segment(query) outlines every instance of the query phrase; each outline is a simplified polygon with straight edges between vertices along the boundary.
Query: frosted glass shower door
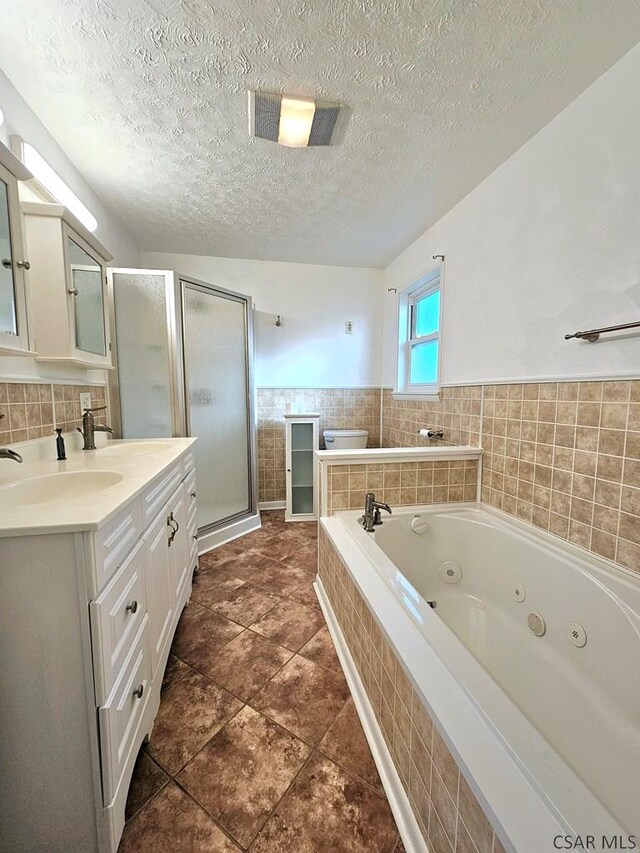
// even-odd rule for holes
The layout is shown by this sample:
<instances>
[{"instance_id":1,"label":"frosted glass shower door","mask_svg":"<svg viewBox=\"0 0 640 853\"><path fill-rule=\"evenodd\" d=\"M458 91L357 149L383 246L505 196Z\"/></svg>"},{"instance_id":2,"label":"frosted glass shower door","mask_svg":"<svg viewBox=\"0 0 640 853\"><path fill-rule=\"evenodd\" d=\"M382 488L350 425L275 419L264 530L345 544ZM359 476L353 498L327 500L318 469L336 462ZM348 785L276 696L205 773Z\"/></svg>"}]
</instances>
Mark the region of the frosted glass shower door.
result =
<instances>
[{"instance_id":1,"label":"frosted glass shower door","mask_svg":"<svg viewBox=\"0 0 640 853\"><path fill-rule=\"evenodd\" d=\"M200 530L217 526L227 520L253 511L252 500L251 443L248 349L249 330L248 301L244 298L183 280L183 325L185 368L185 387L189 434L199 439L195 446L198 500L198 526Z\"/></svg>"}]
</instances>

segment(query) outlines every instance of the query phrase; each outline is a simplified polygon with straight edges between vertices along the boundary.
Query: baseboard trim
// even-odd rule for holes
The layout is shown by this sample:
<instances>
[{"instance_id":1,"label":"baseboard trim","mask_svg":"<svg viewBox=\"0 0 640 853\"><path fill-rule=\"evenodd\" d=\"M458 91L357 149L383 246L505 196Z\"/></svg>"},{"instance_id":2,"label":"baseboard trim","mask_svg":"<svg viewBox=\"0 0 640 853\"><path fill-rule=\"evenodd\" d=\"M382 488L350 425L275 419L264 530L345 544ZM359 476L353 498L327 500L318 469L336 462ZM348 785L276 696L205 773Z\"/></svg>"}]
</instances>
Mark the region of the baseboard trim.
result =
<instances>
[{"instance_id":1,"label":"baseboard trim","mask_svg":"<svg viewBox=\"0 0 640 853\"><path fill-rule=\"evenodd\" d=\"M352 656L323 586L321 579L317 576L314 587L356 708L361 723L404 846L408 853L429 853L429 848L425 842L381 731Z\"/></svg>"},{"instance_id":2,"label":"baseboard trim","mask_svg":"<svg viewBox=\"0 0 640 853\"><path fill-rule=\"evenodd\" d=\"M279 510L286 508L286 501L265 501L263 502L259 502L258 506L260 511L264 511Z\"/></svg>"},{"instance_id":3,"label":"baseboard trim","mask_svg":"<svg viewBox=\"0 0 640 853\"><path fill-rule=\"evenodd\" d=\"M261 524L260 515L256 513L233 523L221 529L204 534L199 534L198 543L198 554L201 555L251 532L260 528Z\"/></svg>"}]
</instances>

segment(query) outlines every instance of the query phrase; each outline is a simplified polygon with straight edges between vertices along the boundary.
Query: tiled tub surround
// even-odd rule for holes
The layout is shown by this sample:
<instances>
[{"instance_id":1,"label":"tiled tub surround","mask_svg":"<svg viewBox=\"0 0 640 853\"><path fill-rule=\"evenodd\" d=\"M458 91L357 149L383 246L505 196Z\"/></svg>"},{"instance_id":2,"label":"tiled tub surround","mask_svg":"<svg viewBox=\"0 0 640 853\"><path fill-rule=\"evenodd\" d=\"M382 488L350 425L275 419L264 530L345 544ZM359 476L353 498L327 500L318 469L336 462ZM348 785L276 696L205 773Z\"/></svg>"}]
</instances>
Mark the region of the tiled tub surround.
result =
<instances>
[{"instance_id":1,"label":"tiled tub surround","mask_svg":"<svg viewBox=\"0 0 640 853\"><path fill-rule=\"evenodd\" d=\"M374 492L377 499L394 506L408 506L446 502L476 501L477 490L478 466L477 460L454 459L438 461L383 462L371 464L327 465L327 514L344 509L355 509L363 507L366 491Z\"/></svg>"},{"instance_id":2,"label":"tiled tub surround","mask_svg":"<svg viewBox=\"0 0 640 853\"><path fill-rule=\"evenodd\" d=\"M36 383L0 382L0 416L0 444L4 445L22 441L54 435L54 430L57 426L67 432L81 426L80 393L90 392L92 405L97 407L106 405L106 387L95 385L90 386ZM101 417L97 417L98 422L105 422Z\"/></svg>"},{"instance_id":3,"label":"tiled tub surround","mask_svg":"<svg viewBox=\"0 0 640 853\"><path fill-rule=\"evenodd\" d=\"M485 386L484 391L482 501L634 571L640 572L640 381L578 382Z\"/></svg>"},{"instance_id":4,"label":"tiled tub surround","mask_svg":"<svg viewBox=\"0 0 640 853\"><path fill-rule=\"evenodd\" d=\"M257 392L258 429L257 434L258 456L259 498L260 502L284 501L286 497L285 474L285 424L284 417L288 403L295 410L320 413L319 427L321 445L323 429L365 428L369 433L369 446L375 447L380 445L381 390L377 389L338 388L292 389L259 388Z\"/></svg>"},{"instance_id":5,"label":"tiled tub surround","mask_svg":"<svg viewBox=\"0 0 640 853\"><path fill-rule=\"evenodd\" d=\"M424 839L434 853L501 853L503 848L492 826L440 734L430 715L418 697L392 647L328 536L321 526L319 532L319 576L365 689L367 696Z\"/></svg>"},{"instance_id":6,"label":"tiled tub surround","mask_svg":"<svg viewBox=\"0 0 640 853\"><path fill-rule=\"evenodd\" d=\"M382 447L434 446L438 444L478 446L480 441L482 397L482 386L442 387L438 399L427 401L394 400L392 391L385 389L382 396L383 418ZM420 428L444 429L444 436L442 440L428 440L417 435Z\"/></svg>"}]
</instances>

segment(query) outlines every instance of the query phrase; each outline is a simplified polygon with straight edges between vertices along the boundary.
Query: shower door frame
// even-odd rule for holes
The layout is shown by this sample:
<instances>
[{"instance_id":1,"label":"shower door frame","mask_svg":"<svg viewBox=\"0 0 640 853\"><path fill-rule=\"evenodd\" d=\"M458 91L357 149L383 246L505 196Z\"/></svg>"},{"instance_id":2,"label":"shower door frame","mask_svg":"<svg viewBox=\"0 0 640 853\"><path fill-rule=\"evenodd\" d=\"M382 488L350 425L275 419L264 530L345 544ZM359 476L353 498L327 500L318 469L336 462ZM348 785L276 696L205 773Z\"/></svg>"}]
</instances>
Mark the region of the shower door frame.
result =
<instances>
[{"instance_id":1,"label":"shower door frame","mask_svg":"<svg viewBox=\"0 0 640 853\"><path fill-rule=\"evenodd\" d=\"M186 342L185 292L188 287L210 295L228 299L243 305L245 337L245 357L247 440L248 482L249 509L228 516L218 521L198 528L199 534L213 534L229 526L257 516L258 510L257 469L254 368L254 339L253 304L250 296L199 280L195 278L176 273L176 287L180 297L176 299L178 335L180 339L176 341L176 347L181 353L181 398L180 405L184 414L185 434L191 437L190 394L188 378L189 369Z\"/></svg>"}]
</instances>

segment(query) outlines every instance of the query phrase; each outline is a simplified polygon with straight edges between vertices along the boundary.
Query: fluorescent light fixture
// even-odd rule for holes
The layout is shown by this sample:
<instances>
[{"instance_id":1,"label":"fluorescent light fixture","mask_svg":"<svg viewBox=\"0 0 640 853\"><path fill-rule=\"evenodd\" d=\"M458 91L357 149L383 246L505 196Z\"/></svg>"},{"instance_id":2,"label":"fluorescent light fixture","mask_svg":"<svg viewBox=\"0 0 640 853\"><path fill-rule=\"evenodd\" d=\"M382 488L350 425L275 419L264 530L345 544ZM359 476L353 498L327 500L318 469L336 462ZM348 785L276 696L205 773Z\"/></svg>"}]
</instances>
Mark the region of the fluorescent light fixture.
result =
<instances>
[{"instance_id":1,"label":"fluorescent light fixture","mask_svg":"<svg viewBox=\"0 0 640 853\"><path fill-rule=\"evenodd\" d=\"M89 231L94 232L97 228L98 222L88 209L49 165L34 147L22 140L22 160L24 164L31 172L36 180L61 204L68 208L74 215Z\"/></svg>"},{"instance_id":2,"label":"fluorescent light fixture","mask_svg":"<svg viewBox=\"0 0 640 853\"><path fill-rule=\"evenodd\" d=\"M271 93L249 91L249 131L252 136L271 141L290 147L302 147L327 146L336 143L345 124L347 109L340 104L324 102L309 98L296 97Z\"/></svg>"},{"instance_id":3,"label":"fluorescent light fixture","mask_svg":"<svg viewBox=\"0 0 640 853\"><path fill-rule=\"evenodd\" d=\"M289 147L308 147L309 139L315 113L315 101L288 97L283 97L281 103L279 126L278 142Z\"/></svg>"}]
</instances>

